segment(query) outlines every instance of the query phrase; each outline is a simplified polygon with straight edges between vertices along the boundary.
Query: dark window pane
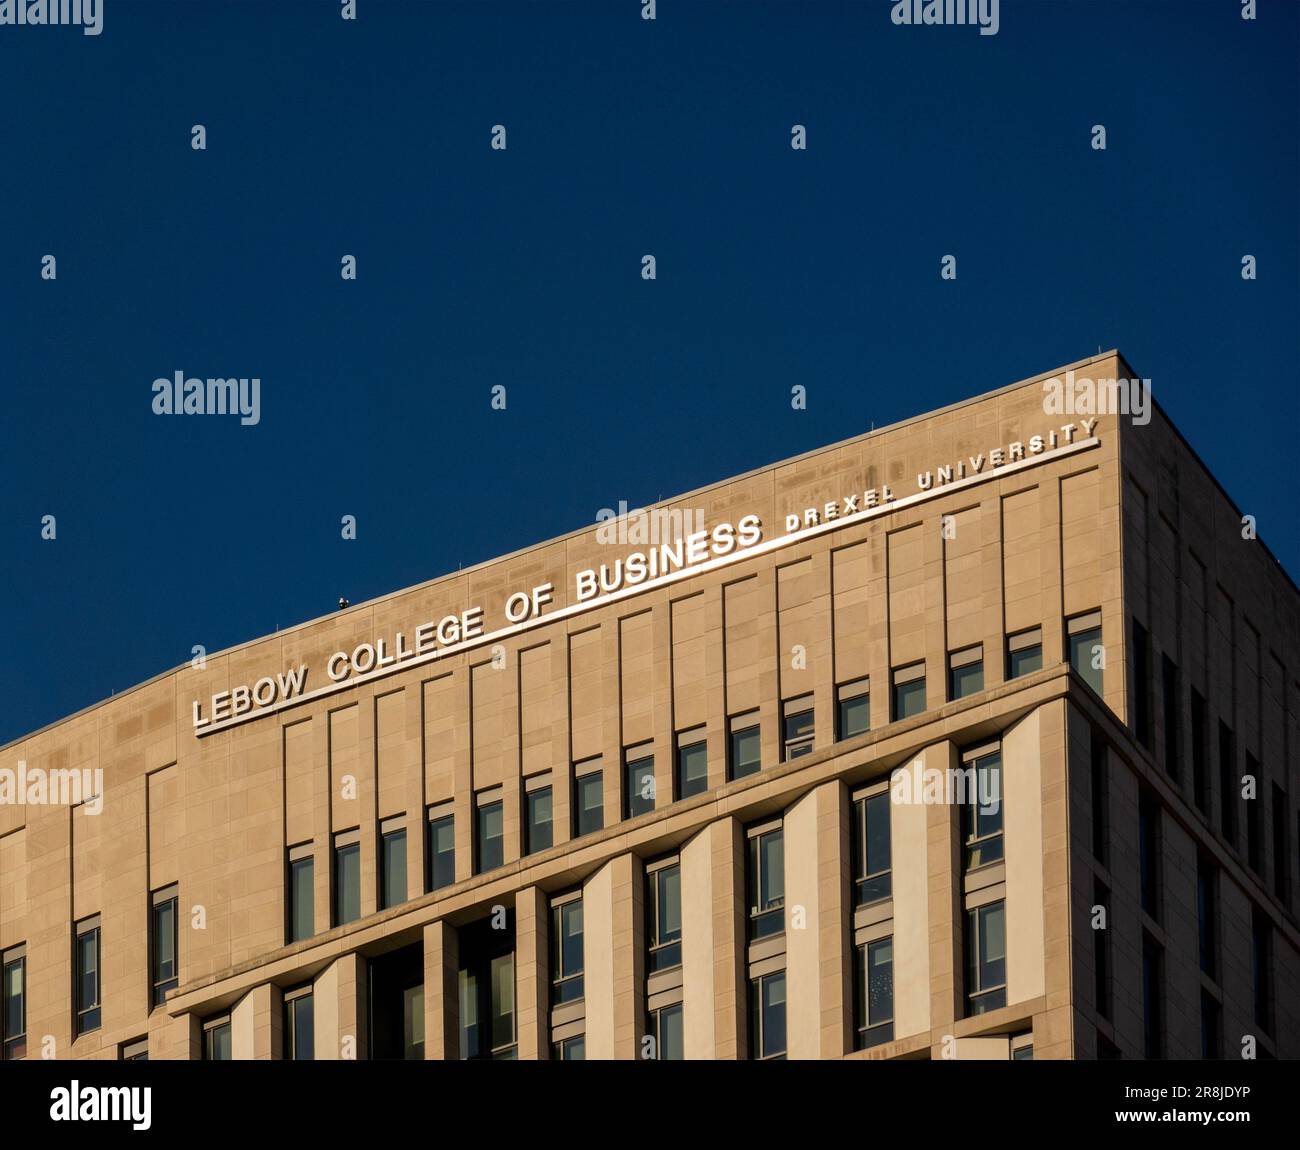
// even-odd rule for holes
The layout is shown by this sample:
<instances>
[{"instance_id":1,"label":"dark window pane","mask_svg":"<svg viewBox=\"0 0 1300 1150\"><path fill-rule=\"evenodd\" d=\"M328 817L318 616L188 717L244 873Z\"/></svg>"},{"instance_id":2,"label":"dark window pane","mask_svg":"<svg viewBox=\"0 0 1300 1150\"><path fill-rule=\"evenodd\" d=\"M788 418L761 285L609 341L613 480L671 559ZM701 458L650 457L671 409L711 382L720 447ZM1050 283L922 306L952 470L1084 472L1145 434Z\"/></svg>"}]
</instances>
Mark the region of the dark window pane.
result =
<instances>
[{"instance_id":1,"label":"dark window pane","mask_svg":"<svg viewBox=\"0 0 1300 1150\"><path fill-rule=\"evenodd\" d=\"M982 691L984 686L983 666L982 661L951 668L951 688L950 695L953 700L964 698Z\"/></svg>"},{"instance_id":2,"label":"dark window pane","mask_svg":"<svg viewBox=\"0 0 1300 1150\"><path fill-rule=\"evenodd\" d=\"M9 1044L14 1043L25 1034L25 959L20 958L5 964L0 979L3 985L3 1039L6 1045L5 1057L22 1057L12 1051Z\"/></svg>"},{"instance_id":3,"label":"dark window pane","mask_svg":"<svg viewBox=\"0 0 1300 1150\"><path fill-rule=\"evenodd\" d=\"M491 959L491 1026L492 1048L495 1054L514 1043L514 957L512 953Z\"/></svg>"},{"instance_id":4,"label":"dark window pane","mask_svg":"<svg viewBox=\"0 0 1300 1150\"><path fill-rule=\"evenodd\" d=\"M872 943L867 947L868 1025L872 1026L893 1020L893 984L892 939L884 939Z\"/></svg>"},{"instance_id":5,"label":"dark window pane","mask_svg":"<svg viewBox=\"0 0 1300 1150\"><path fill-rule=\"evenodd\" d=\"M1101 628L1092 628L1069 636L1069 664L1098 695L1102 695L1103 677L1101 666Z\"/></svg>"},{"instance_id":6,"label":"dark window pane","mask_svg":"<svg viewBox=\"0 0 1300 1150\"><path fill-rule=\"evenodd\" d=\"M386 833L382 839L381 909L395 906L407 901L407 866L406 831Z\"/></svg>"},{"instance_id":7,"label":"dark window pane","mask_svg":"<svg viewBox=\"0 0 1300 1150\"><path fill-rule=\"evenodd\" d=\"M594 772L576 780L577 803L577 835L583 835L601 830L603 826L603 797L602 776L600 772Z\"/></svg>"},{"instance_id":8,"label":"dark window pane","mask_svg":"<svg viewBox=\"0 0 1300 1150\"><path fill-rule=\"evenodd\" d=\"M310 858L293 860L290 865L290 942L300 941L311 937L314 933L314 860Z\"/></svg>"},{"instance_id":9,"label":"dark window pane","mask_svg":"<svg viewBox=\"0 0 1300 1150\"><path fill-rule=\"evenodd\" d=\"M758 725L741 730L732 732L730 738L730 778L734 780L745 777L759 771L761 754L760 745L760 730Z\"/></svg>"},{"instance_id":10,"label":"dark window pane","mask_svg":"<svg viewBox=\"0 0 1300 1150\"><path fill-rule=\"evenodd\" d=\"M808 709L785 717L783 724L783 738L787 761L812 752L813 747L814 723L814 710Z\"/></svg>"},{"instance_id":11,"label":"dark window pane","mask_svg":"<svg viewBox=\"0 0 1300 1150\"><path fill-rule=\"evenodd\" d=\"M640 758L625 765L625 787L626 811L629 818L651 811L655 808L655 785L653 756Z\"/></svg>"},{"instance_id":12,"label":"dark window pane","mask_svg":"<svg viewBox=\"0 0 1300 1150\"><path fill-rule=\"evenodd\" d=\"M656 1026L657 1042L656 1057L661 1060L684 1060L684 1050L683 1008L680 1004L664 1008L657 1012Z\"/></svg>"},{"instance_id":13,"label":"dark window pane","mask_svg":"<svg viewBox=\"0 0 1300 1150\"><path fill-rule=\"evenodd\" d=\"M702 741L678 748L678 797L684 799L703 792L708 788L707 769L707 744Z\"/></svg>"},{"instance_id":14,"label":"dark window pane","mask_svg":"<svg viewBox=\"0 0 1300 1150\"><path fill-rule=\"evenodd\" d=\"M838 723L838 738L844 740L868 732L870 728L870 699L868 693L848 699L844 699L839 702Z\"/></svg>"},{"instance_id":15,"label":"dark window pane","mask_svg":"<svg viewBox=\"0 0 1300 1150\"><path fill-rule=\"evenodd\" d=\"M530 854L551 847L553 840L552 815L552 791L550 787L544 787L528 793L527 798L526 852Z\"/></svg>"},{"instance_id":16,"label":"dark window pane","mask_svg":"<svg viewBox=\"0 0 1300 1150\"><path fill-rule=\"evenodd\" d=\"M560 1004L582 998L584 991L583 971L584 959L583 903L581 899L565 903L553 909L552 922L553 1003Z\"/></svg>"},{"instance_id":17,"label":"dark window pane","mask_svg":"<svg viewBox=\"0 0 1300 1150\"><path fill-rule=\"evenodd\" d=\"M436 890L455 883L455 850L454 817L448 816L429 822L430 854L431 861L430 890Z\"/></svg>"},{"instance_id":18,"label":"dark window pane","mask_svg":"<svg viewBox=\"0 0 1300 1150\"><path fill-rule=\"evenodd\" d=\"M582 1035L564 1041L558 1044L561 1060L585 1060L585 1039Z\"/></svg>"},{"instance_id":19,"label":"dark window pane","mask_svg":"<svg viewBox=\"0 0 1300 1150\"><path fill-rule=\"evenodd\" d=\"M231 1028L229 1022L221 1025L210 1028L205 1031L205 1059L210 1060L232 1060L232 1043Z\"/></svg>"},{"instance_id":20,"label":"dark window pane","mask_svg":"<svg viewBox=\"0 0 1300 1150\"><path fill-rule=\"evenodd\" d=\"M355 920L360 917L360 845L356 843L336 848L336 880L335 903L336 925L341 925Z\"/></svg>"},{"instance_id":21,"label":"dark window pane","mask_svg":"<svg viewBox=\"0 0 1300 1150\"><path fill-rule=\"evenodd\" d=\"M478 863L475 873L481 873L504 865L504 836L503 803L497 802L479 807L477 811L478 827L477 845L478 855Z\"/></svg>"},{"instance_id":22,"label":"dark window pane","mask_svg":"<svg viewBox=\"0 0 1300 1150\"><path fill-rule=\"evenodd\" d=\"M854 861L857 898L856 905L864 905L890 897L892 893L890 821L890 800L887 792L856 802L854 816Z\"/></svg>"},{"instance_id":23,"label":"dark window pane","mask_svg":"<svg viewBox=\"0 0 1300 1150\"><path fill-rule=\"evenodd\" d=\"M786 1010L785 977L783 973L762 978L762 998L761 1002L762 1020L762 1056L766 1058L786 1053Z\"/></svg>"},{"instance_id":24,"label":"dark window pane","mask_svg":"<svg viewBox=\"0 0 1300 1150\"><path fill-rule=\"evenodd\" d=\"M894 697L893 702L894 721L899 721L923 713L926 708L926 694L924 677L904 683L895 683L893 690Z\"/></svg>"},{"instance_id":25,"label":"dark window pane","mask_svg":"<svg viewBox=\"0 0 1300 1150\"><path fill-rule=\"evenodd\" d=\"M1008 662L1008 677L1012 679L1038 671L1042 669L1042 649L1041 644L1010 651Z\"/></svg>"},{"instance_id":26,"label":"dark window pane","mask_svg":"<svg viewBox=\"0 0 1300 1150\"><path fill-rule=\"evenodd\" d=\"M288 1001L285 1005L285 1059L290 1060L314 1060L314 1008L312 995L307 994Z\"/></svg>"}]
</instances>

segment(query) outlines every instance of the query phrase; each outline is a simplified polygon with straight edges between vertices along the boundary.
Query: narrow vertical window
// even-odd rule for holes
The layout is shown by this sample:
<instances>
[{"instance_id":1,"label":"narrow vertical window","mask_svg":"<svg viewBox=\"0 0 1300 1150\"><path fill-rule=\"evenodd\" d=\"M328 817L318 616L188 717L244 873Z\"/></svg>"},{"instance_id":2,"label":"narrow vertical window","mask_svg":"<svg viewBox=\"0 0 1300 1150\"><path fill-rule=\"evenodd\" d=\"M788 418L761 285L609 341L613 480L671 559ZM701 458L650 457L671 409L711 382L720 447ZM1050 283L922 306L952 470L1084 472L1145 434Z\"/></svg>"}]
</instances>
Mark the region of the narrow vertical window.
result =
<instances>
[{"instance_id":1,"label":"narrow vertical window","mask_svg":"<svg viewBox=\"0 0 1300 1150\"><path fill-rule=\"evenodd\" d=\"M891 806L888 790L876 794L856 799L853 805L852 820L852 843L855 895L855 906L862 906L890 898L892 893L891 832L890 822Z\"/></svg>"},{"instance_id":2,"label":"narrow vertical window","mask_svg":"<svg viewBox=\"0 0 1300 1150\"><path fill-rule=\"evenodd\" d=\"M1274 890L1281 902L1286 905L1289 900L1288 867L1289 859L1287 802L1286 793L1274 782L1271 793L1273 864Z\"/></svg>"},{"instance_id":3,"label":"narrow vertical window","mask_svg":"<svg viewBox=\"0 0 1300 1150\"><path fill-rule=\"evenodd\" d=\"M428 827L429 890L434 891L453 884L456 880L455 873L455 844L454 815L440 813L447 808L440 807L431 812Z\"/></svg>"},{"instance_id":4,"label":"narrow vertical window","mask_svg":"<svg viewBox=\"0 0 1300 1150\"><path fill-rule=\"evenodd\" d=\"M552 788L550 784L550 774L526 780L525 811L525 854L533 854L553 846L553 815Z\"/></svg>"},{"instance_id":5,"label":"narrow vertical window","mask_svg":"<svg viewBox=\"0 0 1300 1150\"><path fill-rule=\"evenodd\" d=\"M965 854L963 867L968 871L1000 861L1004 858L1003 801L1000 749L995 745L992 749L982 748L965 752L963 756L962 769L965 793L961 808Z\"/></svg>"},{"instance_id":6,"label":"narrow vertical window","mask_svg":"<svg viewBox=\"0 0 1300 1150\"><path fill-rule=\"evenodd\" d=\"M678 743L676 773L676 790L678 799L685 799L708 790L708 765L707 744L702 730L678 734Z\"/></svg>"},{"instance_id":7,"label":"narrow vertical window","mask_svg":"<svg viewBox=\"0 0 1300 1150\"><path fill-rule=\"evenodd\" d=\"M25 946L17 946L5 952L0 958L0 993L2 1000L3 1045L0 1049L0 1059L13 1060L24 1058L26 1051L26 973Z\"/></svg>"},{"instance_id":8,"label":"narrow vertical window","mask_svg":"<svg viewBox=\"0 0 1300 1150\"><path fill-rule=\"evenodd\" d=\"M284 993L283 1054L285 1060L314 1060L314 1005L312 987L310 985Z\"/></svg>"},{"instance_id":9,"label":"narrow vertical window","mask_svg":"<svg viewBox=\"0 0 1300 1150\"><path fill-rule=\"evenodd\" d=\"M1112 988L1109 933L1110 891L1100 880L1094 878L1094 907L1101 907L1106 916L1102 923L1093 922L1094 985L1095 1003L1098 1015L1106 1019L1111 1019Z\"/></svg>"},{"instance_id":10,"label":"narrow vertical window","mask_svg":"<svg viewBox=\"0 0 1300 1150\"><path fill-rule=\"evenodd\" d=\"M397 816L381 824L380 848L381 862L380 887L380 910L399 905L407 900L407 844L405 824L405 816Z\"/></svg>"},{"instance_id":11,"label":"narrow vertical window","mask_svg":"<svg viewBox=\"0 0 1300 1150\"><path fill-rule=\"evenodd\" d=\"M232 1060L232 1034L229 1014L208 1020L203 1023L203 1059L213 1061L225 1061Z\"/></svg>"},{"instance_id":12,"label":"narrow vertical window","mask_svg":"<svg viewBox=\"0 0 1300 1150\"><path fill-rule=\"evenodd\" d=\"M292 943L310 938L314 933L314 863L313 844L307 843L290 848L289 856L288 942Z\"/></svg>"},{"instance_id":13,"label":"narrow vertical window","mask_svg":"<svg viewBox=\"0 0 1300 1150\"><path fill-rule=\"evenodd\" d=\"M784 899L784 864L783 831L779 824L774 827L751 831L749 835L748 876L749 912L749 939L752 941L783 932L785 928Z\"/></svg>"},{"instance_id":14,"label":"narrow vertical window","mask_svg":"<svg viewBox=\"0 0 1300 1150\"><path fill-rule=\"evenodd\" d=\"M1220 1004L1209 989L1202 987L1200 996L1201 1008L1201 1055L1203 1059L1213 1060L1221 1058L1221 1031L1222 1025Z\"/></svg>"},{"instance_id":15,"label":"narrow vertical window","mask_svg":"<svg viewBox=\"0 0 1300 1150\"><path fill-rule=\"evenodd\" d=\"M1151 682L1150 645L1147 630L1134 618L1131 629L1132 637L1131 668L1132 676L1131 691L1132 723L1135 736L1143 746L1150 748L1152 739L1151 724Z\"/></svg>"},{"instance_id":16,"label":"narrow vertical window","mask_svg":"<svg viewBox=\"0 0 1300 1150\"><path fill-rule=\"evenodd\" d=\"M552 901L552 1005L558 1005L584 998L584 941L582 897L581 893Z\"/></svg>"},{"instance_id":17,"label":"narrow vertical window","mask_svg":"<svg viewBox=\"0 0 1300 1150\"><path fill-rule=\"evenodd\" d=\"M814 712L812 696L807 696L786 702L783 705L782 734L783 744L783 761L789 761L808 754L813 750L815 733Z\"/></svg>"},{"instance_id":18,"label":"narrow vertical window","mask_svg":"<svg viewBox=\"0 0 1300 1150\"><path fill-rule=\"evenodd\" d=\"M786 1052L786 977L784 971L754 979L750 983L750 1055L752 1059L784 1059Z\"/></svg>"},{"instance_id":19,"label":"narrow vertical window","mask_svg":"<svg viewBox=\"0 0 1300 1150\"><path fill-rule=\"evenodd\" d=\"M1102 619L1100 611L1094 611L1072 617L1066 621L1068 662L1070 666L1099 696L1103 695L1103 677L1104 655L1102 645Z\"/></svg>"},{"instance_id":20,"label":"narrow vertical window","mask_svg":"<svg viewBox=\"0 0 1300 1150\"><path fill-rule=\"evenodd\" d=\"M475 843L476 859L475 873L480 874L504 865L504 805L500 799L484 802L480 796L477 814Z\"/></svg>"},{"instance_id":21,"label":"narrow vertical window","mask_svg":"<svg viewBox=\"0 0 1300 1150\"><path fill-rule=\"evenodd\" d=\"M894 721L900 721L923 713L926 708L925 662L918 662L907 666L895 669L892 673L892 716Z\"/></svg>"},{"instance_id":22,"label":"narrow vertical window","mask_svg":"<svg viewBox=\"0 0 1300 1150\"><path fill-rule=\"evenodd\" d=\"M361 913L361 901L360 844L358 831L354 830L334 836L334 926L344 925L359 918Z\"/></svg>"},{"instance_id":23,"label":"narrow vertical window","mask_svg":"<svg viewBox=\"0 0 1300 1150\"><path fill-rule=\"evenodd\" d=\"M1141 908L1153 919L1159 919L1160 859L1160 812L1157 802L1151 794L1143 790L1139 796L1139 873Z\"/></svg>"},{"instance_id":24,"label":"narrow vertical window","mask_svg":"<svg viewBox=\"0 0 1300 1150\"><path fill-rule=\"evenodd\" d=\"M154 892L151 898L150 945L151 985L151 1009L162 1005L170 992L174 991L178 985L178 891L174 885L163 890Z\"/></svg>"},{"instance_id":25,"label":"narrow vertical window","mask_svg":"<svg viewBox=\"0 0 1300 1150\"><path fill-rule=\"evenodd\" d=\"M1197 875L1198 953L1200 970L1211 979L1217 978L1217 923L1216 872L1213 865L1205 855L1198 856Z\"/></svg>"},{"instance_id":26,"label":"narrow vertical window","mask_svg":"<svg viewBox=\"0 0 1300 1150\"><path fill-rule=\"evenodd\" d=\"M845 740L866 733L870 730L870 686L869 679L864 679L842 685L837 690L837 712L836 735L837 740Z\"/></svg>"},{"instance_id":27,"label":"narrow vertical window","mask_svg":"<svg viewBox=\"0 0 1300 1150\"><path fill-rule=\"evenodd\" d=\"M757 773L761 767L761 749L760 728L757 722L757 712L732 719L730 725L728 772L729 780L735 780Z\"/></svg>"},{"instance_id":28,"label":"narrow vertical window","mask_svg":"<svg viewBox=\"0 0 1300 1150\"><path fill-rule=\"evenodd\" d=\"M646 753L646 748L637 748L624 751L625 765L624 802L625 817L632 818L654 810L655 806L656 790L653 755Z\"/></svg>"},{"instance_id":29,"label":"narrow vertical window","mask_svg":"<svg viewBox=\"0 0 1300 1150\"><path fill-rule=\"evenodd\" d=\"M1163 1033L1163 1006L1162 1002L1163 988L1163 954L1160 947L1148 936L1144 935L1142 957L1143 1031L1144 1056L1148 1059L1158 1059L1162 1057Z\"/></svg>"},{"instance_id":30,"label":"narrow vertical window","mask_svg":"<svg viewBox=\"0 0 1300 1150\"><path fill-rule=\"evenodd\" d=\"M576 835L581 836L601 830L603 826L603 794L602 771L597 770L576 776L575 783L575 805ZM575 775L579 768L575 767Z\"/></svg>"},{"instance_id":31,"label":"narrow vertical window","mask_svg":"<svg viewBox=\"0 0 1300 1150\"><path fill-rule=\"evenodd\" d=\"M1006 969L1005 902L1000 900L968 911L966 936L968 1013L973 1016L1006 1006Z\"/></svg>"},{"instance_id":32,"label":"narrow vertical window","mask_svg":"<svg viewBox=\"0 0 1300 1150\"><path fill-rule=\"evenodd\" d=\"M855 980L855 995L856 1049L861 1050L894 1040L893 961L892 938L885 938L856 947Z\"/></svg>"},{"instance_id":33,"label":"narrow vertical window","mask_svg":"<svg viewBox=\"0 0 1300 1150\"><path fill-rule=\"evenodd\" d=\"M1252 956L1254 1021L1264 1034L1271 1035L1273 1031L1272 956L1272 934L1271 925L1265 913L1255 906L1252 910Z\"/></svg>"},{"instance_id":34,"label":"narrow vertical window","mask_svg":"<svg viewBox=\"0 0 1300 1150\"><path fill-rule=\"evenodd\" d=\"M683 1006L679 1003L655 1010L650 1013L650 1033L654 1040L654 1057L659 1060L684 1060L684 1048Z\"/></svg>"},{"instance_id":35,"label":"narrow vertical window","mask_svg":"<svg viewBox=\"0 0 1300 1150\"><path fill-rule=\"evenodd\" d=\"M101 1021L101 942L100 919L98 915L77 925L75 947L76 967L75 982L76 1036L99 1028Z\"/></svg>"},{"instance_id":36,"label":"narrow vertical window","mask_svg":"<svg viewBox=\"0 0 1300 1150\"><path fill-rule=\"evenodd\" d=\"M646 869L646 933L648 949L647 973L651 974L681 965L682 941L682 919L680 865L675 863Z\"/></svg>"},{"instance_id":37,"label":"narrow vertical window","mask_svg":"<svg viewBox=\"0 0 1300 1150\"><path fill-rule=\"evenodd\" d=\"M1163 711L1165 768L1170 777L1176 780L1180 775L1181 713L1179 675L1178 668L1167 655L1161 655L1162 680L1162 703Z\"/></svg>"}]
</instances>

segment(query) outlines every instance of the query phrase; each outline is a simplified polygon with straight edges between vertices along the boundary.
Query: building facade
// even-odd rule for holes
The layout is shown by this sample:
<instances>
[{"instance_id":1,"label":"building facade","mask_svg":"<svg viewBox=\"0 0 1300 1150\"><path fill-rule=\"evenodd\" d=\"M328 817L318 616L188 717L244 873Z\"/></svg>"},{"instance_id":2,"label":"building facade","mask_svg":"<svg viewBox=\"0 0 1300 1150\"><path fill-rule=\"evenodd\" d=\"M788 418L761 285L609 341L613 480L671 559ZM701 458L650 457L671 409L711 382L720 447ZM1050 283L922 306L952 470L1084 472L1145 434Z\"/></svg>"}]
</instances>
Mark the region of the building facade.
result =
<instances>
[{"instance_id":1,"label":"building facade","mask_svg":"<svg viewBox=\"0 0 1300 1150\"><path fill-rule=\"evenodd\" d=\"M1300 1056L1300 805L1300 594L1159 408L1144 425L1107 410L1053 408L1043 383L1054 378L1129 379L1135 374L1112 352L188 664L0 749L0 933L5 1058L1232 1058Z\"/></svg>"}]
</instances>

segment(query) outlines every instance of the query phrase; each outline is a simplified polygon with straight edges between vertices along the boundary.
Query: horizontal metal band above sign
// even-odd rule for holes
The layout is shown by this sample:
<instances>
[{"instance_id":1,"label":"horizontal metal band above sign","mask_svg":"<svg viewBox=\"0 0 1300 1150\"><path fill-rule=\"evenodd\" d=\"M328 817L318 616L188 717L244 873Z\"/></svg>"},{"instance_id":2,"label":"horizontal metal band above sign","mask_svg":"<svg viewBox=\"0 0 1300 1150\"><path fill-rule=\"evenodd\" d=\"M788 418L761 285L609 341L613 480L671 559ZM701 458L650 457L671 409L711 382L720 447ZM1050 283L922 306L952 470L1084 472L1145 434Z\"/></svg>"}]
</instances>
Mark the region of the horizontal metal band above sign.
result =
<instances>
[{"instance_id":1,"label":"horizontal metal band above sign","mask_svg":"<svg viewBox=\"0 0 1300 1150\"><path fill-rule=\"evenodd\" d=\"M439 662L449 656L499 643L512 637L666 587L874 519L1052 461L1062 459L1099 446L1101 440L1092 436L1010 463L878 506L820 522L692 566L680 568L658 578L591 598L524 621L340 681L328 683L309 691L208 724L194 732L200 738L410 669Z\"/></svg>"}]
</instances>

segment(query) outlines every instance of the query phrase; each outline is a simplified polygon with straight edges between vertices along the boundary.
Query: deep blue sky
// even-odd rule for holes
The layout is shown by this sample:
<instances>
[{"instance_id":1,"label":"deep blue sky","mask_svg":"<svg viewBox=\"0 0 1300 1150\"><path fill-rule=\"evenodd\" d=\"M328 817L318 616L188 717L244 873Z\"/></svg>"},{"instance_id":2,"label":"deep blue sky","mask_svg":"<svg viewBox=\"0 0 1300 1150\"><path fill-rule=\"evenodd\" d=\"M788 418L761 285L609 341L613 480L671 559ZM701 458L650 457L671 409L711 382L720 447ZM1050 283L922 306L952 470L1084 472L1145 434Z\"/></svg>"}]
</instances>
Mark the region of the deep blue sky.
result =
<instances>
[{"instance_id":1,"label":"deep blue sky","mask_svg":"<svg viewBox=\"0 0 1300 1150\"><path fill-rule=\"evenodd\" d=\"M1261 0L1258 22L1242 22L1237 0L1002 1L1000 32L892 26L889 2L660 1L655 23L641 20L639 0L465 3L359 0L359 20L342 22L335 0L218 3L105 0L104 30L0 27L0 533L0 744L186 660L194 643L216 650L329 611L341 593L358 602L592 522L601 507L644 504L1118 346L1293 575L1300 575L1297 106L1298 6L1290 0ZM150 383L173 373L262 378L262 422L154 416ZM359 257L358 282L339 279L342 254ZM790 150L791 124L808 125L808 151ZM1240 280L1242 254L1258 256L1258 282ZM808 387L808 411L790 410L791 384ZM959 257L956 283L938 277L944 253ZM43 254L57 255L58 281L38 278ZM507 152L488 148L494 123L507 125ZM357 515L359 539L340 539L341 515ZM190 149L192 124L207 126L208 151ZM658 281L640 279L642 254L657 256ZM1093 123L1109 131L1104 154L1088 146ZM495 384L509 389L506 413L488 407ZM44 514L57 516L58 541L40 540Z\"/></svg>"}]
</instances>

